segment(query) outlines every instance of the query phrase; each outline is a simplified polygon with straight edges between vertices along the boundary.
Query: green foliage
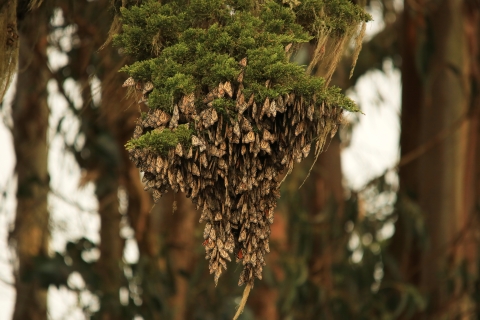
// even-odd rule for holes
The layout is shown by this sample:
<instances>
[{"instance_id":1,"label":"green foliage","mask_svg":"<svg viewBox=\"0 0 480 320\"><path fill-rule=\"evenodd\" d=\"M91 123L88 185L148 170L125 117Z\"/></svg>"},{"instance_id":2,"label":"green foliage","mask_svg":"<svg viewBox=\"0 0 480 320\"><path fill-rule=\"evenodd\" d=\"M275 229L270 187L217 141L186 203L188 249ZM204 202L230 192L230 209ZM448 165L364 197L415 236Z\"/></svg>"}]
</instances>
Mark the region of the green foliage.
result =
<instances>
[{"instance_id":1,"label":"green foliage","mask_svg":"<svg viewBox=\"0 0 480 320\"><path fill-rule=\"evenodd\" d=\"M321 98L325 103L327 105L332 105L339 106L348 111L353 112L359 112L360 110L357 106L352 100L348 98L342 93L340 88L336 87L331 87L326 90L326 91L322 93Z\"/></svg>"},{"instance_id":2,"label":"green foliage","mask_svg":"<svg viewBox=\"0 0 480 320\"><path fill-rule=\"evenodd\" d=\"M161 154L166 154L168 150L175 147L179 142L184 146L188 146L191 139L192 131L187 123L179 126L175 130L165 129L156 129L145 134L136 139L131 139L126 145L127 151L136 148L145 148L154 150Z\"/></svg>"},{"instance_id":3,"label":"green foliage","mask_svg":"<svg viewBox=\"0 0 480 320\"><path fill-rule=\"evenodd\" d=\"M305 319L397 319L402 312L420 310L424 305L424 299L414 286L386 280L383 271L390 267L391 263L385 249L389 240L381 233L385 227L393 224L396 219L394 209L397 189L385 174L374 181L360 193L352 192L342 205L332 196L328 197L320 212L311 202L318 194L316 178L307 180L299 193L298 186L304 179L309 166L304 167L300 167L291 174L282 186L284 192L280 202L281 211L289 213L287 217L289 249L281 253L280 268L286 273L285 279L275 284L279 291L280 318ZM316 165L317 174L321 176L328 167ZM361 212L362 207L367 210Z\"/></svg>"},{"instance_id":4,"label":"green foliage","mask_svg":"<svg viewBox=\"0 0 480 320\"><path fill-rule=\"evenodd\" d=\"M137 80L153 81L155 88L149 98L150 107L171 111L173 103L183 95L194 92L198 96L202 96L221 82L228 81L234 83L242 68L236 63L247 56L248 61L243 82L246 92L255 93L258 101L267 97L274 98L281 94L292 92L311 97L315 94L327 98L329 102L341 102L340 106L350 111L358 111L351 101L345 98L340 100L338 91L325 90L324 84L317 78L305 74L305 67L291 63L285 52L285 47L290 44L296 45L317 39L320 28L339 36L363 22L369 20L369 16L359 7L346 0L326 1L305 1L293 8L279 1L266 1L262 3L254 1L197 0L191 1L165 1L161 3L149 0L140 5L121 9L123 28L123 32L114 37L114 43L123 48L125 53L136 58L138 61L121 69ZM270 87L266 89L265 84L267 80L271 81Z\"/></svg>"}]
</instances>

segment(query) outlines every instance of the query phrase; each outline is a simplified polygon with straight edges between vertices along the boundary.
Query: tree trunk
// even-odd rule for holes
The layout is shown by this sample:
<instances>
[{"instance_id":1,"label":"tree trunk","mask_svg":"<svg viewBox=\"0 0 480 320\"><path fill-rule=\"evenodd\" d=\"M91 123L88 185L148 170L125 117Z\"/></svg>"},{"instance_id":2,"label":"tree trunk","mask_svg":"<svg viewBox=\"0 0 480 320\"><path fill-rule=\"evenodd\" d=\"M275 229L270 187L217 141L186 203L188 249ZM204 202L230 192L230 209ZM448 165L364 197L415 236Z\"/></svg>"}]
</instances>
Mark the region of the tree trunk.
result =
<instances>
[{"instance_id":1,"label":"tree trunk","mask_svg":"<svg viewBox=\"0 0 480 320\"><path fill-rule=\"evenodd\" d=\"M14 125L13 132L15 151L17 161L15 169L18 178L17 207L15 222L15 228L11 235L11 243L16 251L19 266L16 270L16 299L13 319L17 320L30 319L47 319L47 293L48 287L41 286L41 279L35 275L35 269L39 267L35 262L36 258L48 256L49 226L49 215L47 199L49 190L48 157L48 148L47 137L49 110L47 103L47 83L49 79L49 72L46 62L46 53L49 17L44 7L29 14L20 26L20 58L18 78L15 99L13 103L13 117Z\"/></svg>"},{"instance_id":2,"label":"tree trunk","mask_svg":"<svg viewBox=\"0 0 480 320\"><path fill-rule=\"evenodd\" d=\"M173 213L171 202L167 198L172 198L173 194L165 198L166 205L162 211L162 217L164 228L163 232L166 234L167 255L167 259L174 277L174 292L169 301L170 307L172 311L172 319L177 320L188 319L189 311L188 307L190 286L189 281L194 268L196 258L195 246L196 244L195 231L198 225L199 215L195 209L193 203L183 193L179 193L174 196L176 202L177 210Z\"/></svg>"},{"instance_id":3,"label":"tree trunk","mask_svg":"<svg viewBox=\"0 0 480 320\"><path fill-rule=\"evenodd\" d=\"M16 13L17 5L17 1L13 0L6 3L0 2L0 30L2 30L0 33L0 102L1 102L9 86L15 72L17 64L19 44L17 30L17 17Z\"/></svg>"},{"instance_id":4,"label":"tree trunk","mask_svg":"<svg viewBox=\"0 0 480 320\"><path fill-rule=\"evenodd\" d=\"M399 197L399 203L407 201L417 201L419 194L418 157L412 158L410 156L419 148L420 122L419 112L423 99L423 84L416 63L416 48L418 28L422 19L421 15L414 15L407 5L403 13L402 56L402 106L400 144L402 162L399 171L400 184ZM412 218L400 213L395 226L396 230L388 250L393 260L386 260L387 274L386 278L410 282L418 286L420 281L418 266L418 262L420 258L420 238L411 222ZM404 160L408 157L408 162Z\"/></svg>"},{"instance_id":5,"label":"tree trunk","mask_svg":"<svg viewBox=\"0 0 480 320\"><path fill-rule=\"evenodd\" d=\"M468 317L467 310L472 308L471 293L476 275L477 260L476 243L472 234L478 223L474 199L477 194L477 164L479 160L477 152L478 120L478 59L479 31L478 8L463 1L448 0L425 5L421 12L405 3L405 45L404 54L402 135L401 140L402 154L400 180L402 192L417 200L422 212L427 230L427 241L423 246L419 238L407 233L405 212L400 212L396 232L390 250L399 261L401 278L419 285L430 303L423 318L448 319ZM458 274L463 270L467 272L466 279Z\"/></svg>"},{"instance_id":6,"label":"tree trunk","mask_svg":"<svg viewBox=\"0 0 480 320\"><path fill-rule=\"evenodd\" d=\"M432 310L444 319L458 317L466 289L461 284L461 279L454 276L464 262L468 265L475 264L476 257L468 257L465 251L470 244L466 240L471 238L464 235L472 232L472 216L475 210L472 201L465 202L476 188L469 176L475 175L476 167L469 165L475 163L475 153L469 152L468 147L474 123L471 118L472 98L471 76L470 71L477 65L475 56L470 55L470 45L478 45L478 35L467 40L466 27L473 22L477 24L473 27L478 30L478 21L468 19L472 11L467 12L463 1L442 1L426 18L426 31L425 47L434 46L434 50L425 66L424 98L422 102L420 142L425 143L445 131L451 131L446 134L445 139L428 151L419 160L419 202L426 215L426 223L429 235L429 253L422 256L422 287L425 293L430 294ZM454 279L453 289L448 289L448 280Z\"/></svg>"},{"instance_id":7,"label":"tree trunk","mask_svg":"<svg viewBox=\"0 0 480 320\"><path fill-rule=\"evenodd\" d=\"M122 216L120 209L118 194L122 179L122 173L128 172L124 168L122 153L123 146L116 136L124 129L119 120L124 115L122 111L128 107L129 100L124 100L123 95L118 93L118 88L121 88L121 82L118 78L118 70L121 65L118 53L110 47L98 51L106 38L112 19L108 10L109 2L105 0L96 2L74 3L63 2L61 6L65 16L78 26L77 34L80 40L79 46L70 52L70 66L72 70L72 75L81 87L83 104L82 110L78 113L81 118L81 130L86 139L83 149L76 152L76 158L81 168L85 170L83 179L85 183L91 181L95 184L95 194L98 201L101 226L100 231L100 257L95 266L95 272L99 277L98 288L101 292L100 301L100 309L96 315L96 319L106 320L125 319L130 315L123 314L120 299L120 292L123 282L122 260L125 240L120 237L120 224ZM94 70L101 83L100 87L92 88L90 70ZM100 93L101 101L95 102L94 95Z\"/></svg>"},{"instance_id":8,"label":"tree trunk","mask_svg":"<svg viewBox=\"0 0 480 320\"><path fill-rule=\"evenodd\" d=\"M312 193L305 201L307 208L309 208L309 212L312 229L312 247L311 258L309 262L309 279L325 292L321 301L324 314L327 315L327 319L332 319L334 313L330 309L331 300L338 289L333 272L336 265L346 260L344 248L347 240L347 235L344 230L344 220L345 202L344 189L342 183L342 177L340 153L341 153L339 136L331 140L327 150L320 155L310 178L312 181Z\"/></svg>"}]
</instances>

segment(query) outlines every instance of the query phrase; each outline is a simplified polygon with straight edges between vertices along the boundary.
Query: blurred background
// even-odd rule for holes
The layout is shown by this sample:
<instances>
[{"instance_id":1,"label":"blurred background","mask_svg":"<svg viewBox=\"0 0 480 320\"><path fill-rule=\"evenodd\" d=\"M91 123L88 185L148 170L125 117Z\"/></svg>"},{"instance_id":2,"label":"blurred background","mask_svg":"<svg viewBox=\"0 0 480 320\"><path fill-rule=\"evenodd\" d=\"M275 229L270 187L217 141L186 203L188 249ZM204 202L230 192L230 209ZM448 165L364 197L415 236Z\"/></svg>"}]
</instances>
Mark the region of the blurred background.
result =
<instances>
[{"instance_id":1,"label":"blurred background","mask_svg":"<svg viewBox=\"0 0 480 320\"><path fill-rule=\"evenodd\" d=\"M314 159L309 159L296 167L284 184L272 227L271 244L263 280L256 282L241 319L480 319L480 235L479 220L480 180L480 113L480 6L477 0L369 0L365 6L372 16L353 77L349 78L351 59L341 61L332 81L357 102L364 114L346 114L347 124L333 138L301 188ZM144 190L139 172L129 160L124 145L132 135L138 113L137 103L120 88L127 75L117 72L129 60L107 42L117 1L103 0L34 0L0 1L0 25L7 26L10 18L18 22L18 40L8 27L6 45L19 46L19 66L0 108L0 319L231 319L244 289L236 285L240 269L232 263L215 288L206 263L199 214L182 194L167 194L156 205ZM306 47L303 58L308 61L309 51Z\"/></svg>"}]
</instances>

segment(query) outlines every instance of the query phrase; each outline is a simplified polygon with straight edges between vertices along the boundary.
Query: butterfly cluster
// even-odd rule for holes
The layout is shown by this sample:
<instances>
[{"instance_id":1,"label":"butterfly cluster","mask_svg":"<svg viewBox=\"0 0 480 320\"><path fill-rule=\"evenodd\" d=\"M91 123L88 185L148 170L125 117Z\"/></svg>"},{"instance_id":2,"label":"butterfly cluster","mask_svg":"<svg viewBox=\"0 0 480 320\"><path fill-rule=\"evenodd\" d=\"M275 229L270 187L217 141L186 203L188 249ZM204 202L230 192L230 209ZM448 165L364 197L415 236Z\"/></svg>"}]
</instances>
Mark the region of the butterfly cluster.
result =
<instances>
[{"instance_id":1,"label":"butterfly cluster","mask_svg":"<svg viewBox=\"0 0 480 320\"><path fill-rule=\"evenodd\" d=\"M201 212L200 221L205 223L203 244L205 248L210 270L216 282L233 257L244 265L238 284L253 283L255 278L261 279L266 254L270 251L269 245L270 227L274 219L274 212L278 198L281 174L289 171L310 153L311 145L315 142L315 153L319 154L328 136L336 133L343 109L314 100L306 100L303 96L292 93L259 100L254 93L247 94L243 82L244 69L248 63L246 58L238 62L242 69L235 82L224 82L199 97L193 93L180 98L173 106L171 114L159 109L151 109L148 114L140 119L134 133L134 138L140 137L147 132L169 130L173 132L187 126L194 128L190 143L186 144L179 143L162 154L150 148L130 148L130 157L144 174L145 190L151 190L156 201L169 190L185 192ZM137 86L146 96L154 88L146 83L137 82L131 78L126 81L125 86ZM218 99L230 99L231 110L217 110L214 103ZM264 86L270 87L271 83L267 81Z\"/></svg>"},{"instance_id":2,"label":"butterfly cluster","mask_svg":"<svg viewBox=\"0 0 480 320\"><path fill-rule=\"evenodd\" d=\"M134 77L130 77L123 83L122 87L134 87L136 91L138 91L142 93L141 98L138 102L139 103L148 103L148 95L153 91L154 87L152 82L148 81L149 82L136 81L132 78Z\"/></svg>"}]
</instances>

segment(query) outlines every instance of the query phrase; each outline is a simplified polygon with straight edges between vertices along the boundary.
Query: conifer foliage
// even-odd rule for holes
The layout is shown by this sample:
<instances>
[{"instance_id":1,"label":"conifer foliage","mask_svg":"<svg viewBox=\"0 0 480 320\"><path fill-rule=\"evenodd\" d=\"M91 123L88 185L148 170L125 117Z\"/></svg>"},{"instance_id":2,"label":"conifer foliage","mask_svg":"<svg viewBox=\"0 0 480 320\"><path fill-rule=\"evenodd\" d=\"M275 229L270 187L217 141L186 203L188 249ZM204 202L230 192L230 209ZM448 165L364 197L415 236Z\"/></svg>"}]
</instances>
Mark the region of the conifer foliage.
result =
<instances>
[{"instance_id":1,"label":"conifer foliage","mask_svg":"<svg viewBox=\"0 0 480 320\"><path fill-rule=\"evenodd\" d=\"M328 87L328 77L349 41L360 33L369 16L361 8L346 0L318 1L278 1L178 0L174 1L146 1L139 5L121 8L122 30L114 38L114 43L137 61L123 69L130 77L124 84L131 94L138 95L139 102L149 105L149 112L141 115L133 137L126 146L133 161L144 174L144 181L156 200L169 190L185 192L202 212L200 222L205 222L204 241L209 267L216 283L232 257L244 265L238 285L247 284L251 287L255 278L261 279L265 253L269 253L269 237L274 211L279 194L280 177L308 155L313 143L315 155L320 153L328 137L336 133L343 110L358 111L354 103L340 93L338 88ZM306 41L316 46L315 55L310 66L301 66L292 62L292 57ZM328 65L325 79L310 76L310 70Z\"/></svg>"}]
</instances>

